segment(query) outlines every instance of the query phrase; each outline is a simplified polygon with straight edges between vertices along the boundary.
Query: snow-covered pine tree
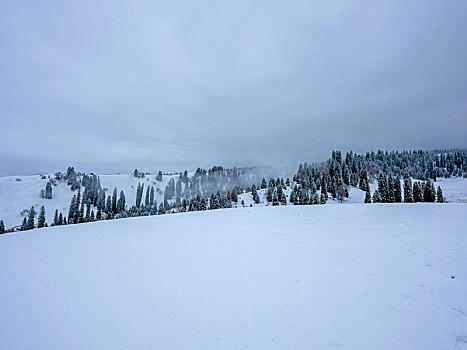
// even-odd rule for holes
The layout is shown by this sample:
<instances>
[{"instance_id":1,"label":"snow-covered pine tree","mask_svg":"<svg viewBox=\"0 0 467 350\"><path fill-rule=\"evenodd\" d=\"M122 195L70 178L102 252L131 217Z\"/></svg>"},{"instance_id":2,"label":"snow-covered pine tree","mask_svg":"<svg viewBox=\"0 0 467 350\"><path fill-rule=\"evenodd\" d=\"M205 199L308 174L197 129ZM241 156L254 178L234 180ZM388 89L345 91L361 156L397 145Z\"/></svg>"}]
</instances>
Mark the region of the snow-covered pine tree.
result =
<instances>
[{"instance_id":1,"label":"snow-covered pine tree","mask_svg":"<svg viewBox=\"0 0 467 350\"><path fill-rule=\"evenodd\" d=\"M282 205L287 205L287 199L286 195L284 191L282 191L281 194L280 201Z\"/></svg>"},{"instance_id":2,"label":"snow-covered pine tree","mask_svg":"<svg viewBox=\"0 0 467 350\"><path fill-rule=\"evenodd\" d=\"M45 217L45 208L46 207L42 206L41 207L38 218L38 222L37 227L39 228L43 228L45 225L46 218Z\"/></svg>"},{"instance_id":3,"label":"snow-covered pine tree","mask_svg":"<svg viewBox=\"0 0 467 350\"><path fill-rule=\"evenodd\" d=\"M35 206L31 206L29 213L28 218L26 225L26 230L30 230L34 229L35 223L34 225L34 220L36 213L36 211L34 207Z\"/></svg>"},{"instance_id":4,"label":"snow-covered pine tree","mask_svg":"<svg viewBox=\"0 0 467 350\"><path fill-rule=\"evenodd\" d=\"M59 215L58 209L57 208L54 215L54 219L53 224L54 226L58 225Z\"/></svg>"},{"instance_id":5,"label":"snow-covered pine tree","mask_svg":"<svg viewBox=\"0 0 467 350\"><path fill-rule=\"evenodd\" d=\"M84 222L88 222L90 221L91 205L90 199L87 203L86 212Z\"/></svg>"},{"instance_id":6,"label":"snow-covered pine tree","mask_svg":"<svg viewBox=\"0 0 467 350\"><path fill-rule=\"evenodd\" d=\"M366 187L366 192L365 196L364 203L370 203L372 202L370 190L369 186Z\"/></svg>"},{"instance_id":7,"label":"snow-covered pine tree","mask_svg":"<svg viewBox=\"0 0 467 350\"><path fill-rule=\"evenodd\" d=\"M412 183L410 177L408 173L405 173L404 176L404 202L407 203L413 203L414 199L413 196Z\"/></svg>"},{"instance_id":8,"label":"snow-covered pine tree","mask_svg":"<svg viewBox=\"0 0 467 350\"><path fill-rule=\"evenodd\" d=\"M278 206L279 204L279 203L276 191L274 191L272 201L272 205L274 206Z\"/></svg>"},{"instance_id":9,"label":"snow-covered pine tree","mask_svg":"<svg viewBox=\"0 0 467 350\"><path fill-rule=\"evenodd\" d=\"M81 203L79 211L78 220L74 223L83 223L84 221L84 200L82 200Z\"/></svg>"},{"instance_id":10,"label":"snow-covered pine tree","mask_svg":"<svg viewBox=\"0 0 467 350\"><path fill-rule=\"evenodd\" d=\"M105 208L105 212L108 214L112 212L112 200L110 195L108 195Z\"/></svg>"},{"instance_id":11,"label":"snow-covered pine tree","mask_svg":"<svg viewBox=\"0 0 467 350\"><path fill-rule=\"evenodd\" d=\"M444 199L441 187L439 186L438 185L437 192L437 202L440 203L444 203Z\"/></svg>"},{"instance_id":12,"label":"snow-covered pine tree","mask_svg":"<svg viewBox=\"0 0 467 350\"><path fill-rule=\"evenodd\" d=\"M150 206L154 206L154 186L151 186L150 195Z\"/></svg>"},{"instance_id":13,"label":"snow-covered pine tree","mask_svg":"<svg viewBox=\"0 0 467 350\"><path fill-rule=\"evenodd\" d=\"M420 182L414 182L413 187L413 202L417 203L418 202L423 202L423 194Z\"/></svg>"},{"instance_id":14,"label":"snow-covered pine tree","mask_svg":"<svg viewBox=\"0 0 467 350\"><path fill-rule=\"evenodd\" d=\"M115 215L117 212L117 188L115 187L113 191L112 198L112 211Z\"/></svg>"},{"instance_id":15,"label":"snow-covered pine tree","mask_svg":"<svg viewBox=\"0 0 467 350\"><path fill-rule=\"evenodd\" d=\"M45 197L47 199L51 199L52 197L52 186L50 182L47 182L46 186Z\"/></svg>"},{"instance_id":16,"label":"snow-covered pine tree","mask_svg":"<svg viewBox=\"0 0 467 350\"><path fill-rule=\"evenodd\" d=\"M4 234L5 232L5 228L3 220L0 220L0 234Z\"/></svg>"},{"instance_id":17,"label":"snow-covered pine tree","mask_svg":"<svg viewBox=\"0 0 467 350\"><path fill-rule=\"evenodd\" d=\"M126 202L125 194L124 194L123 190L121 190L118 201L117 202L117 213L121 213L125 210Z\"/></svg>"},{"instance_id":18,"label":"snow-covered pine tree","mask_svg":"<svg viewBox=\"0 0 467 350\"><path fill-rule=\"evenodd\" d=\"M379 178L378 181L378 193L380 198L381 198L380 202L383 203L389 202L388 201L388 186L386 176L382 173L384 172L380 172ZM374 199L372 200L377 203Z\"/></svg>"},{"instance_id":19,"label":"snow-covered pine tree","mask_svg":"<svg viewBox=\"0 0 467 350\"><path fill-rule=\"evenodd\" d=\"M379 190L375 190L373 194L373 203L381 203L382 201L382 200Z\"/></svg>"},{"instance_id":20,"label":"snow-covered pine tree","mask_svg":"<svg viewBox=\"0 0 467 350\"><path fill-rule=\"evenodd\" d=\"M394 188L394 201L397 203L401 203L402 201L401 182L399 176L395 176L393 184Z\"/></svg>"},{"instance_id":21,"label":"snow-covered pine tree","mask_svg":"<svg viewBox=\"0 0 467 350\"><path fill-rule=\"evenodd\" d=\"M60 213L58 219L58 224L56 225L63 225L63 217L62 213Z\"/></svg>"},{"instance_id":22,"label":"snow-covered pine tree","mask_svg":"<svg viewBox=\"0 0 467 350\"><path fill-rule=\"evenodd\" d=\"M27 226L27 222L26 218L23 218L23 221L21 226L20 231L25 231Z\"/></svg>"},{"instance_id":23,"label":"snow-covered pine tree","mask_svg":"<svg viewBox=\"0 0 467 350\"><path fill-rule=\"evenodd\" d=\"M150 203L150 188L149 185L146 189L145 202L145 206L148 207Z\"/></svg>"}]
</instances>

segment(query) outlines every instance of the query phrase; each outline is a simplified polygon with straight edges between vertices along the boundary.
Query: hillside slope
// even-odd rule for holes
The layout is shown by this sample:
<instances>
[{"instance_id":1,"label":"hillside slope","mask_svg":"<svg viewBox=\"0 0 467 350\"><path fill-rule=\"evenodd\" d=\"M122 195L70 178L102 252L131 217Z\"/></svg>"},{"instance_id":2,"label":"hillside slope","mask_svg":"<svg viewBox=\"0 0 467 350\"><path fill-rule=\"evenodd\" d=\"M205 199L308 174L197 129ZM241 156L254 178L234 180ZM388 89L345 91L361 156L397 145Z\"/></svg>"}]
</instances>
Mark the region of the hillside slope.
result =
<instances>
[{"instance_id":1,"label":"hillside slope","mask_svg":"<svg viewBox=\"0 0 467 350\"><path fill-rule=\"evenodd\" d=\"M467 204L353 205L297 206L231 209L127 219L48 228L0 236L0 348L5 349L278 349L467 349L467 214Z\"/></svg>"}]
</instances>

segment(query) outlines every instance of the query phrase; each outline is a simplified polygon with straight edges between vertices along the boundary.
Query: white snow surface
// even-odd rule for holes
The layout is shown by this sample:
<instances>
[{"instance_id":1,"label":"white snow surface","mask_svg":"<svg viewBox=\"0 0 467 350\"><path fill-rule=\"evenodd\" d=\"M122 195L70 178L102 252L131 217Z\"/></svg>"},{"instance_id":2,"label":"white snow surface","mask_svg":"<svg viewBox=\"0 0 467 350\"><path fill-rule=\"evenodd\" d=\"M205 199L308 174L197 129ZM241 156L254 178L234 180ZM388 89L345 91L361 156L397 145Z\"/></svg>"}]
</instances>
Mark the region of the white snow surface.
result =
<instances>
[{"instance_id":1,"label":"white snow surface","mask_svg":"<svg viewBox=\"0 0 467 350\"><path fill-rule=\"evenodd\" d=\"M269 349L467 349L467 204L367 204L261 207L208 211L116 220L46 228L0 235L0 349Z\"/></svg>"}]
</instances>

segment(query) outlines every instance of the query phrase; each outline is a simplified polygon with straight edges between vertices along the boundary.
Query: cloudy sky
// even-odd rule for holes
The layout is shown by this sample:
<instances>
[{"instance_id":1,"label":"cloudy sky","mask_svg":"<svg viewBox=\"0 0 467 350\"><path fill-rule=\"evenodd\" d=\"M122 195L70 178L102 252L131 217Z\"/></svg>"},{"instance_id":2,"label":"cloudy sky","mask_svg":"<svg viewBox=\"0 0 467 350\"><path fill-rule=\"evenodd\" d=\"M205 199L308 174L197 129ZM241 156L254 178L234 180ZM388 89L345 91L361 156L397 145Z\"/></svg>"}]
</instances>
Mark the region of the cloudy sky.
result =
<instances>
[{"instance_id":1,"label":"cloudy sky","mask_svg":"<svg viewBox=\"0 0 467 350\"><path fill-rule=\"evenodd\" d=\"M467 147L467 4L466 0L315 1L25 1L3 1L0 16L0 174L24 174L65 169L69 164L86 171L117 172L137 168L149 170L178 170L215 165L287 165L326 159L332 149L352 149L359 152L375 149L430 149L442 147Z\"/></svg>"}]
</instances>

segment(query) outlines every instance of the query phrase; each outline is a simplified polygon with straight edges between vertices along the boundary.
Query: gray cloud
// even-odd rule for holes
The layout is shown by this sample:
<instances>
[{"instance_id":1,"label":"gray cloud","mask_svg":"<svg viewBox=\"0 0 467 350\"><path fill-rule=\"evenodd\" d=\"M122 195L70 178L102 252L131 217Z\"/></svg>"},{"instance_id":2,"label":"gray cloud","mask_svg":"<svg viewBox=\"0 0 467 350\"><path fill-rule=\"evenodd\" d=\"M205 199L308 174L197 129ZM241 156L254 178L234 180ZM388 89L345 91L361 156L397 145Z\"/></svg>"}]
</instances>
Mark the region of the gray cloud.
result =
<instances>
[{"instance_id":1,"label":"gray cloud","mask_svg":"<svg viewBox=\"0 0 467 350\"><path fill-rule=\"evenodd\" d=\"M67 3L59 1L37 2L20 1L7 4L0 15L0 36L2 51L0 58L0 174L26 173L62 169L70 163L83 170L126 171L135 167L150 169L182 169L214 165L294 165L299 162L325 159L333 148L356 150L453 147L467 147L467 30L465 1L390 1L384 3L358 0L333 2L296 1L292 2L179 2L175 3L144 1L137 4L115 1Z\"/></svg>"}]
</instances>

